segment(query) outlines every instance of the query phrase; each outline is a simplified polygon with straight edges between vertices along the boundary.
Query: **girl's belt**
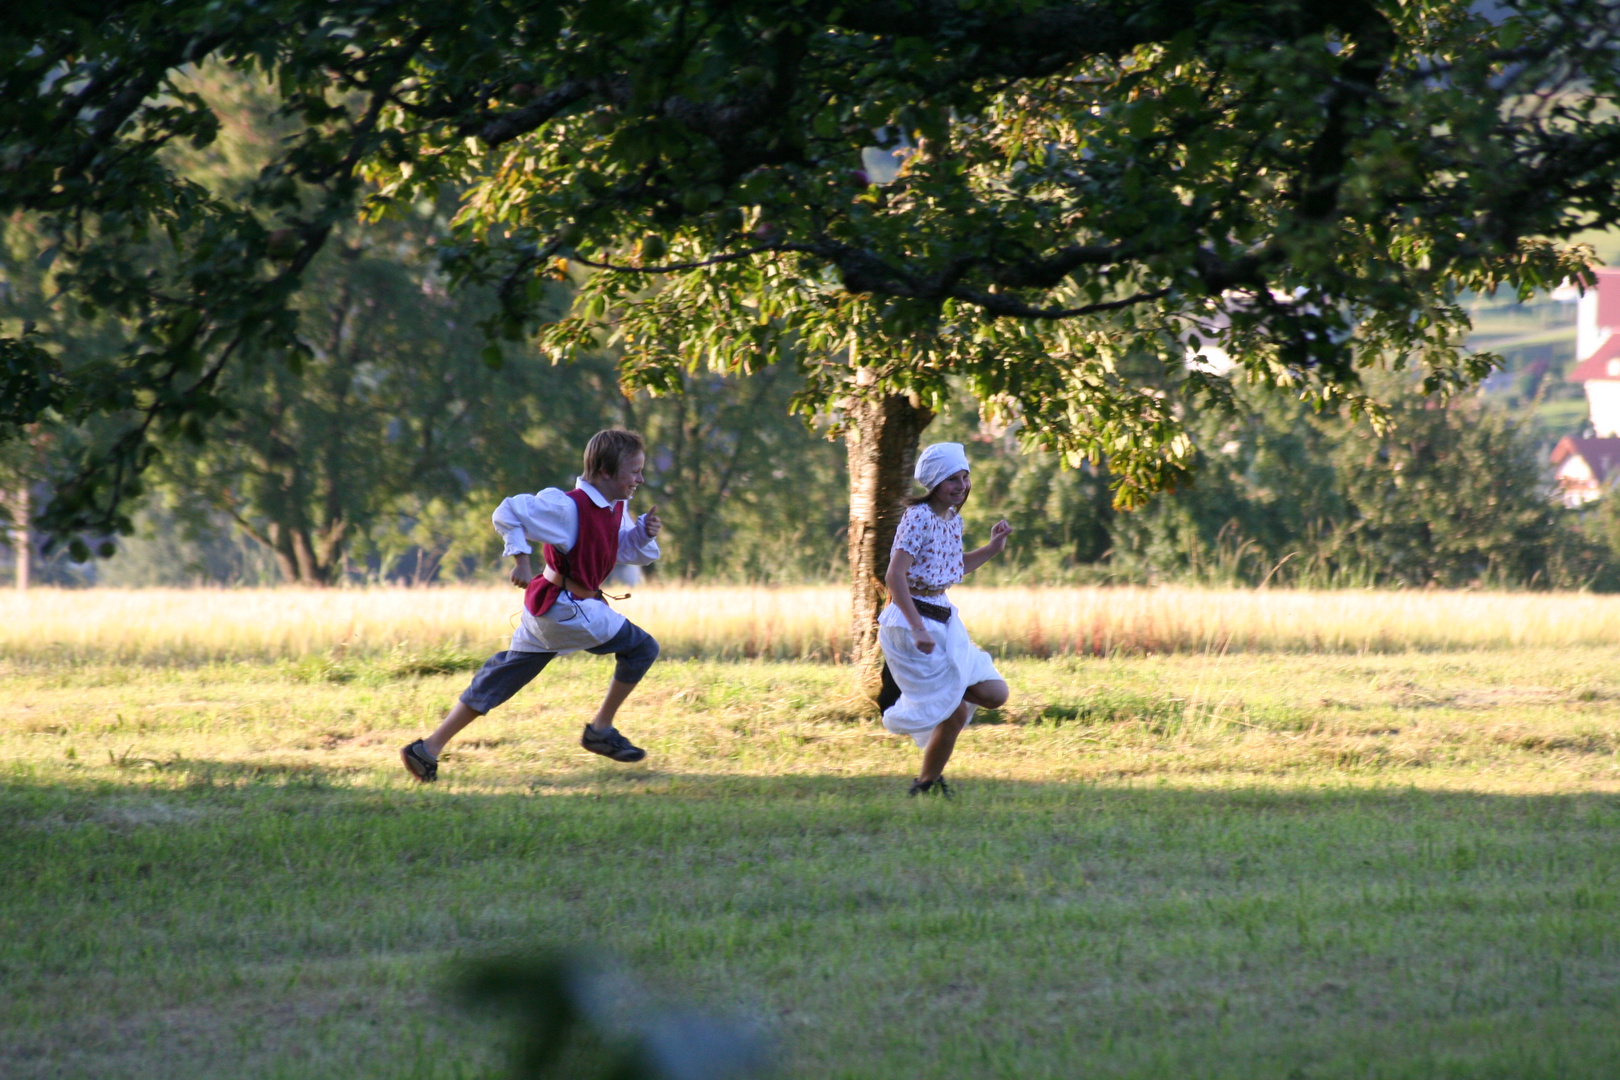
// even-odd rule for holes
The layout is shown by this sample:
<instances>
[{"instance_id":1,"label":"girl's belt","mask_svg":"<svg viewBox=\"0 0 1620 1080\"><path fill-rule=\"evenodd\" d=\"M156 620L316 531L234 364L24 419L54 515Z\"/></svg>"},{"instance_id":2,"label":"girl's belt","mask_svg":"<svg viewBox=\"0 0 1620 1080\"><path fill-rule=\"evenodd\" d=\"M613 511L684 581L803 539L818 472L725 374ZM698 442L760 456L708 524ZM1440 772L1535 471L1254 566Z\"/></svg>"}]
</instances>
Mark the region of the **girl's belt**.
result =
<instances>
[{"instance_id":1,"label":"girl's belt","mask_svg":"<svg viewBox=\"0 0 1620 1080\"><path fill-rule=\"evenodd\" d=\"M947 623L951 616L952 610L949 606L932 604L914 597L913 603L919 615L926 619L942 623Z\"/></svg>"}]
</instances>

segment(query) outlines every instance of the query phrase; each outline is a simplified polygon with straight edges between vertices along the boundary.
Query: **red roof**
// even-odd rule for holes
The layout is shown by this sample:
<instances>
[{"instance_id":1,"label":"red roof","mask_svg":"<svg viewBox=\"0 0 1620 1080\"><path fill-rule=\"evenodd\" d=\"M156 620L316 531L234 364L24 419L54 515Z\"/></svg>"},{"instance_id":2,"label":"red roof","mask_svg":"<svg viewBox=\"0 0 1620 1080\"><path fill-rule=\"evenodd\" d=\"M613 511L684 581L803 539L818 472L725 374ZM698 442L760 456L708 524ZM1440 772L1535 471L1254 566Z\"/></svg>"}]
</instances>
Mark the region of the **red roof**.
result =
<instances>
[{"instance_id":1,"label":"red roof","mask_svg":"<svg viewBox=\"0 0 1620 1080\"><path fill-rule=\"evenodd\" d=\"M1620 268L1604 268L1596 270L1598 300L1597 325L1620 328Z\"/></svg>"},{"instance_id":2,"label":"red roof","mask_svg":"<svg viewBox=\"0 0 1620 1080\"><path fill-rule=\"evenodd\" d=\"M1565 436L1555 447L1551 455L1551 464L1557 467L1572 456L1578 456L1583 459L1596 479L1601 483L1612 473L1620 470L1620 438L1580 438Z\"/></svg>"},{"instance_id":3,"label":"red roof","mask_svg":"<svg viewBox=\"0 0 1620 1080\"><path fill-rule=\"evenodd\" d=\"M1573 382L1583 382L1597 380L1607 380L1620 381L1620 331L1608 335L1592 355L1579 363L1566 378ZM1620 282L1617 282L1614 291L1620 294Z\"/></svg>"}]
</instances>

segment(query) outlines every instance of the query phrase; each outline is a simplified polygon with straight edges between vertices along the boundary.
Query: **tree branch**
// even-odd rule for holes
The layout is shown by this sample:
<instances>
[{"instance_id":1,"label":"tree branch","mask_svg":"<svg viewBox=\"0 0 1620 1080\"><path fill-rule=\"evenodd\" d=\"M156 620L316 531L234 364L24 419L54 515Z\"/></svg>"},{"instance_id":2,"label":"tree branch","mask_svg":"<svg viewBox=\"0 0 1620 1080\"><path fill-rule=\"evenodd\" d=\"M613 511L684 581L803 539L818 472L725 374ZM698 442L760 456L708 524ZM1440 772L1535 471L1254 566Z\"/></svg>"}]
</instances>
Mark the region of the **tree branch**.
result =
<instances>
[{"instance_id":1,"label":"tree branch","mask_svg":"<svg viewBox=\"0 0 1620 1080\"><path fill-rule=\"evenodd\" d=\"M791 243L783 243L758 246L741 251L713 256L706 259L653 266L634 266L594 260L576 254L570 258L591 268L623 273L661 274L687 271L744 260L759 254L782 252L820 253L818 245Z\"/></svg>"},{"instance_id":2,"label":"tree branch","mask_svg":"<svg viewBox=\"0 0 1620 1080\"><path fill-rule=\"evenodd\" d=\"M1120 299L1067 308L1037 308L1010 296L967 289L953 290L951 297L974 304L992 315L1032 320L1061 320L1122 309L1162 298L1170 293L1169 287L1142 292Z\"/></svg>"},{"instance_id":3,"label":"tree branch","mask_svg":"<svg viewBox=\"0 0 1620 1080\"><path fill-rule=\"evenodd\" d=\"M997 285L1006 288L1052 288L1076 270L1086 266L1106 266L1123 261L1126 256L1126 246L1117 244L1104 246L1092 245L1073 245L1061 249L1047 258L1000 267L991 274Z\"/></svg>"},{"instance_id":4,"label":"tree branch","mask_svg":"<svg viewBox=\"0 0 1620 1080\"><path fill-rule=\"evenodd\" d=\"M465 122L459 129L463 135L475 135L488 146L492 148L531 132L548 122L565 109L582 100L591 92L592 86L585 81L571 80L537 98L521 108L487 119Z\"/></svg>"}]
</instances>

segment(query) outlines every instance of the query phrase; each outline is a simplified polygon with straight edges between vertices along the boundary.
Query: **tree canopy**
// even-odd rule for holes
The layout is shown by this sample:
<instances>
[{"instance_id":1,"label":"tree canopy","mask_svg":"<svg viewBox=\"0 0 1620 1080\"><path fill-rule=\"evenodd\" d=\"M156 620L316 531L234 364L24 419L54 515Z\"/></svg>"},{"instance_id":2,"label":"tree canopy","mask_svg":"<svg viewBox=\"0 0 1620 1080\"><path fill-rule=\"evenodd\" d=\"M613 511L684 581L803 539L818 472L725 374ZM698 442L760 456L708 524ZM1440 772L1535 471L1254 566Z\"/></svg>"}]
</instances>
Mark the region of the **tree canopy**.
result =
<instances>
[{"instance_id":1,"label":"tree canopy","mask_svg":"<svg viewBox=\"0 0 1620 1080\"><path fill-rule=\"evenodd\" d=\"M121 417L118 435L89 448L42 521L51 530L119 526L156 437L206 438L226 366L309 353L289 299L333 232L357 212L383 216L447 194L463 201L445 264L460 278L499 286L492 334L536 339L559 358L613 336L632 384L669 389L692 366L743 369L789 359L809 376L800 407L833 408L849 393L900 393L940 401L951 377L1070 459L1106 460L1125 505L1175 478L1193 455L1183 426L1187 404L1229 393L1228 362L1248 379L1321 404L1367 407L1357 370L1376 363L1415 366L1432 393L1479 380L1492 358L1463 352L1460 292L1505 287L1523 294L1584 273L1591 254L1569 239L1620 220L1620 118L1614 110L1620 23L1613 0L1230 2L1226 0L772 0L427 0L60 3L23 5L0 32L0 212L38 215L69 303L118 316L133 329L118 358L78 365L37 335L0 340L0 423L9 434L49 413ZM181 75L205 59L269 78L296 129L246 190L227 196L198 185L170 163L173 146L213 140L219 120ZM590 269L574 312L559 320L546 308L547 282L573 263Z\"/></svg>"}]
</instances>

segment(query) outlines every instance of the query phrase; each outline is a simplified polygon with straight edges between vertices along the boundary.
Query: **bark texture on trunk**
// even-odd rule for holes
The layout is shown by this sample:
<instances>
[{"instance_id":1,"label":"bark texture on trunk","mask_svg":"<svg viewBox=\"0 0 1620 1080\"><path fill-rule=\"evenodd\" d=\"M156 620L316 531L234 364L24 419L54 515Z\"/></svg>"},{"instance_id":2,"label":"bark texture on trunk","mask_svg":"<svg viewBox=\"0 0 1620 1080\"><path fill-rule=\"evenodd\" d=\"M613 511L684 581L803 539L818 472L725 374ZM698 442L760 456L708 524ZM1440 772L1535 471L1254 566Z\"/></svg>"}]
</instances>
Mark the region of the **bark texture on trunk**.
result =
<instances>
[{"instance_id":1,"label":"bark texture on trunk","mask_svg":"<svg viewBox=\"0 0 1620 1080\"><path fill-rule=\"evenodd\" d=\"M13 503L13 548L15 563L15 585L18 590L26 591L30 587L33 538L31 527L31 508L29 487L24 483L19 488Z\"/></svg>"},{"instance_id":2,"label":"bark texture on trunk","mask_svg":"<svg viewBox=\"0 0 1620 1080\"><path fill-rule=\"evenodd\" d=\"M846 433L850 490L849 551L852 595L852 644L858 684L863 693L875 700L880 686L881 656L877 640L877 619L888 598L883 580L895 531L904 508L902 501L910 490L920 436L934 417L931 410L917 406L903 394L850 401L845 412L850 421Z\"/></svg>"}]
</instances>

